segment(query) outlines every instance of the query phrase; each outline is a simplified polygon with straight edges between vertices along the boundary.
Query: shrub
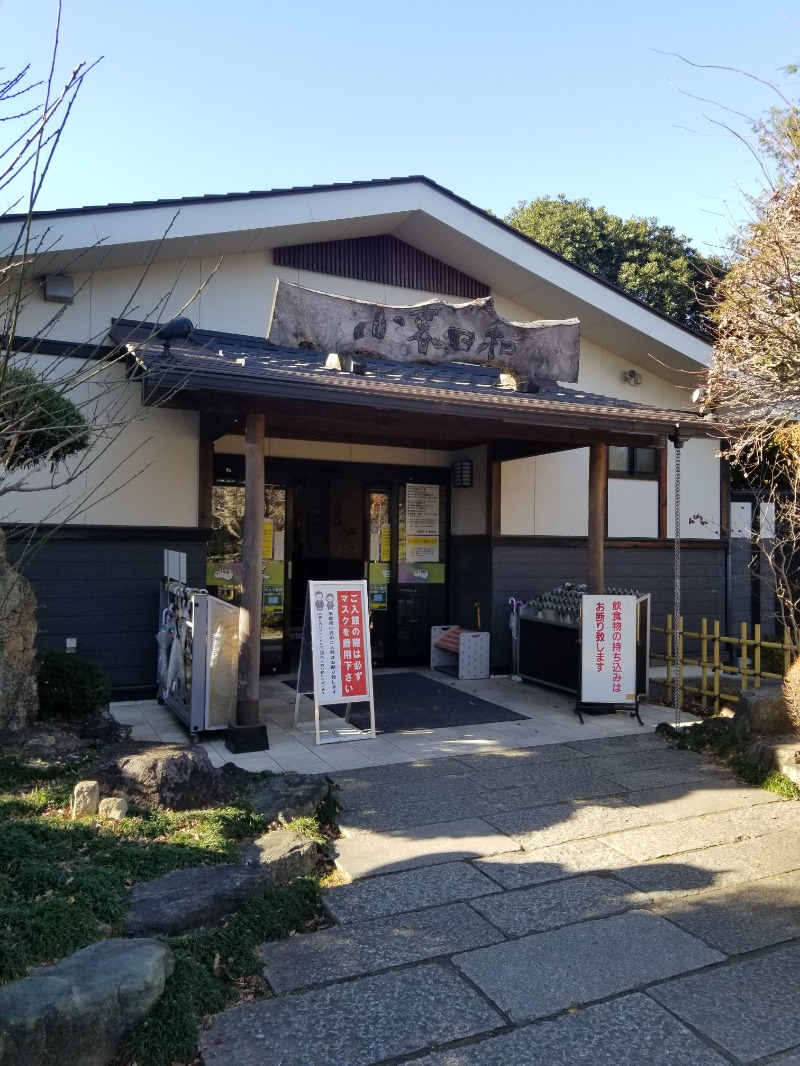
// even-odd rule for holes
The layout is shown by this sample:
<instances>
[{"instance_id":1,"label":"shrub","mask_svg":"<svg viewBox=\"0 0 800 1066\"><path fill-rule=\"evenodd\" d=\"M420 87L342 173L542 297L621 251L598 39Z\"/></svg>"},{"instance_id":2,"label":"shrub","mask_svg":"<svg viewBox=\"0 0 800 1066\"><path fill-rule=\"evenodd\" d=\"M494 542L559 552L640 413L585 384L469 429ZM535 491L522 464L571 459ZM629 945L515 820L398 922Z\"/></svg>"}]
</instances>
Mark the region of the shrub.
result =
<instances>
[{"instance_id":1,"label":"shrub","mask_svg":"<svg viewBox=\"0 0 800 1066\"><path fill-rule=\"evenodd\" d=\"M51 652L45 652L39 657L38 674L38 688L40 711L44 717L70 719L77 718L95 713L108 703L110 695L110 684L103 670L94 663L71 654Z\"/></svg>"},{"instance_id":2,"label":"shrub","mask_svg":"<svg viewBox=\"0 0 800 1066\"><path fill-rule=\"evenodd\" d=\"M783 676L784 674L784 651L780 648L766 648L762 647L761 654L761 670ZM782 643L783 639L782 634L775 634L762 638L769 643Z\"/></svg>"},{"instance_id":3,"label":"shrub","mask_svg":"<svg viewBox=\"0 0 800 1066\"><path fill-rule=\"evenodd\" d=\"M795 733L800 734L800 657L797 657L791 664L784 678L783 685L783 693L787 712L793 726Z\"/></svg>"}]
</instances>

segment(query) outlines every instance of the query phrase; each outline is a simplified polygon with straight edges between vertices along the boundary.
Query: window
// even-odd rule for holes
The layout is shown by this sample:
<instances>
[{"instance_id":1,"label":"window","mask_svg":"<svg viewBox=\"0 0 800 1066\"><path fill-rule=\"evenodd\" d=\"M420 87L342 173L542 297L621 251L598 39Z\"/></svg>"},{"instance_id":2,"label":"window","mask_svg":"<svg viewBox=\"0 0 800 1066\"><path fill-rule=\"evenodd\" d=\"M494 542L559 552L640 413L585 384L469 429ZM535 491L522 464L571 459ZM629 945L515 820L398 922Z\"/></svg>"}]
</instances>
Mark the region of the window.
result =
<instances>
[{"instance_id":1,"label":"window","mask_svg":"<svg viewBox=\"0 0 800 1066\"><path fill-rule=\"evenodd\" d=\"M657 449L610 446L608 450L608 469L609 477L625 477L657 480L659 471L659 454Z\"/></svg>"}]
</instances>

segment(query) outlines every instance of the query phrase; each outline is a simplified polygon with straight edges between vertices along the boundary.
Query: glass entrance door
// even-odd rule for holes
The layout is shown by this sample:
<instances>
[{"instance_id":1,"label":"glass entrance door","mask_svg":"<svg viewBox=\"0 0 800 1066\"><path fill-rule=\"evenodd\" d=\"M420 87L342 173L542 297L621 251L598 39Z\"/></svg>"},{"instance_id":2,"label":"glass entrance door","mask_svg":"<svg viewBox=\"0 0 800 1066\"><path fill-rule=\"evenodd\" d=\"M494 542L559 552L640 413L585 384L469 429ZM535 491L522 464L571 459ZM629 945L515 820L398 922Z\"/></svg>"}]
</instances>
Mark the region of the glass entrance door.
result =
<instances>
[{"instance_id":1,"label":"glass entrance door","mask_svg":"<svg viewBox=\"0 0 800 1066\"><path fill-rule=\"evenodd\" d=\"M287 573L285 546L287 492L285 485L266 485L265 490L263 525L263 574L261 630L261 672L273 672L286 668L285 620ZM208 546L206 584L209 592L238 606L241 602L242 544L244 513L244 486L237 484L215 484L212 493L212 538Z\"/></svg>"},{"instance_id":2,"label":"glass entrance door","mask_svg":"<svg viewBox=\"0 0 800 1066\"><path fill-rule=\"evenodd\" d=\"M366 495L368 530L368 557L366 563L366 573L368 585L371 626L371 643L373 662L378 665L383 665L389 657L390 639L390 620L396 608L395 583L392 574L392 555L394 539L391 518L391 489L387 486L368 488Z\"/></svg>"}]
</instances>

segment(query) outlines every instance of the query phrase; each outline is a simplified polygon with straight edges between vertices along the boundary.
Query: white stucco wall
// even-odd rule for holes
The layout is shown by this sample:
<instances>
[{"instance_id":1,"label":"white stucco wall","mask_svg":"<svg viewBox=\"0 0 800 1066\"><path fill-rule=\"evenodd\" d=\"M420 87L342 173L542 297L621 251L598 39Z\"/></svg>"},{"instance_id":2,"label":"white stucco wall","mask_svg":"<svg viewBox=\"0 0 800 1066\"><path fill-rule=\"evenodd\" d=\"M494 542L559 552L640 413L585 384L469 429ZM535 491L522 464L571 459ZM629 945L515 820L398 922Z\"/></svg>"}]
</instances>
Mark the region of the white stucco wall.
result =
<instances>
[{"instance_id":1,"label":"white stucco wall","mask_svg":"<svg viewBox=\"0 0 800 1066\"><path fill-rule=\"evenodd\" d=\"M10 492L0 497L0 522L65 522L77 524L196 527L198 507L198 417L195 413L154 408L142 409L139 403L140 384L125 380L122 365L85 364L77 359L48 359L29 359L27 364L51 381L55 373L76 377L83 383L69 394L95 426L104 428L89 450L51 473L25 478L25 491ZM41 491L26 491L34 486Z\"/></svg>"},{"instance_id":2,"label":"white stucco wall","mask_svg":"<svg viewBox=\"0 0 800 1066\"><path fill-rule=\"evenodd\" d=\"M683 447L681 454L680 518L682 538L719 539L721 530L721 508L719 462L717 457L718 445L714 440L697 439L688 441ZM673 538L675 526L675 449L670 445L668 451L667 535ZM698 514L702 520L689 521Z\"/></svg>"},{"instance_id":3,"label":"white stucco wall","mask_svg":"<svg viewBox=\"0 0 800 1066\"><path fill-rule=\"evenodd\" d=\"M578 449L573 451L557 453L503 463L501 470L501 535L586 536L588 528L588 449Z\"/></svg>"},{"instance_id":4,"label":"white stucco wall","mask_svg":"<svg viewBox=\"0 0 800 1066\"><path fill-rule=\"evenodd\" d=\"M614 538L656 538L658 534L658 482L649 480L610 478L608 482L608 536Z\"/></svg>"}]
</instances>

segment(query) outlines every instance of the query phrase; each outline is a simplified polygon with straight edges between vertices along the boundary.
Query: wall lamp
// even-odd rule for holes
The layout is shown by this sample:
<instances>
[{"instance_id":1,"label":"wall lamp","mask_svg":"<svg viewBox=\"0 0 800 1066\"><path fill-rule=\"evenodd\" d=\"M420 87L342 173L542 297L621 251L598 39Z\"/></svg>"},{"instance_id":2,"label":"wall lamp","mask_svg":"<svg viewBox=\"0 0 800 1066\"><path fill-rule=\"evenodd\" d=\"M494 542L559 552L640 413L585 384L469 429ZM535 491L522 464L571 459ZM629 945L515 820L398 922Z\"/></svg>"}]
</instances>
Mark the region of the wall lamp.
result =
<instances>
[{"instance_id":1,"label":"wall lamp","mask_svg":"<svg viewBox=\"0 0 800 1066\"><path fill-rule=\"evenodd\" d=\"M454 488L471 488L473 485L473 464L472 460L467 459L454 462L452 466L452 484Z\"/></svg>"}]
</instances>

